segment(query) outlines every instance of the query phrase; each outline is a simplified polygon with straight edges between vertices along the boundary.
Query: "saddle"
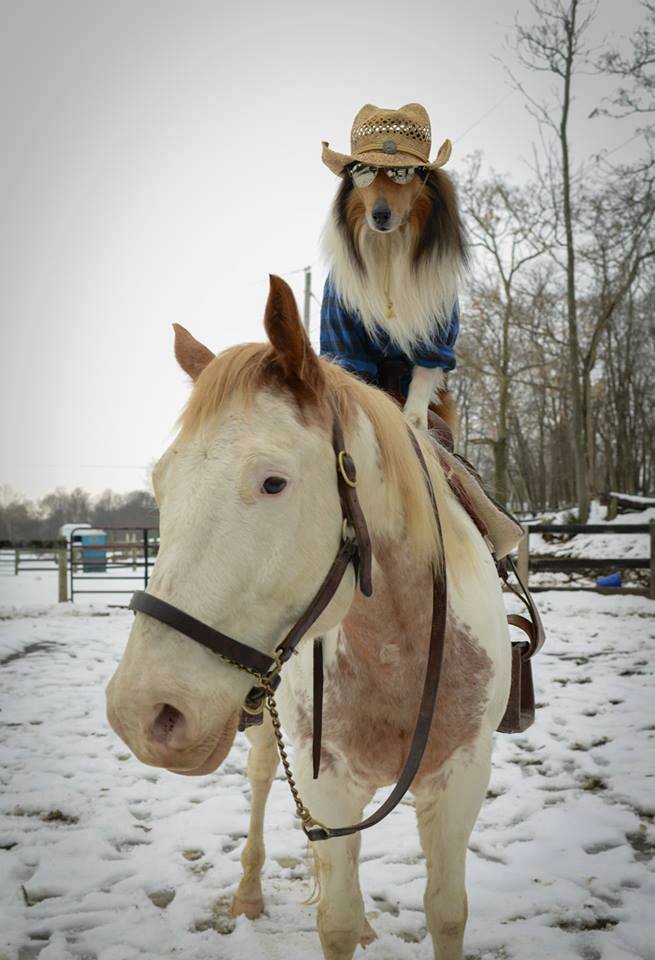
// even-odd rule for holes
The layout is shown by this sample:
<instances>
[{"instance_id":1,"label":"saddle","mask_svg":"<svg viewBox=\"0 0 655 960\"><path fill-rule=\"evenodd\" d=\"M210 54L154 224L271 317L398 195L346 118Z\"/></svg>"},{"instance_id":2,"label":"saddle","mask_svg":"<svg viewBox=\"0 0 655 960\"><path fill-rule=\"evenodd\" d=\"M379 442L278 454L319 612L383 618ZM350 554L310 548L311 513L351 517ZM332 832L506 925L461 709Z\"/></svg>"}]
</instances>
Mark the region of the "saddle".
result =
<instances>
[{"instance_id":1,"label":"saddle","mask_svg":"<svg viewBox=\"0 0 655 960\"><path fill-rule=\"evenodd\" d=\"M513 641L511 647L511 686L506 710L498 728L498 732L509 733L523 732L533 724L535 716L535 703L531 659L543 644L545 637L541 618L526 584L521 579L510 555L526 532L521 524L485 490L481 479L474 466L455 452L452 431L432 402L428 410L428 432L450 488L470 517L485 540L494 559L499 576L506 587L519 597L526 609L527 617L514 614L508 616L508 623L524 632L528 640ZM402 405L401 379L408 371L408 365L402 361L385 361L380 367L379 386ZM516 582L510 581L510 571Z\"/></svg>"}]
</instances>

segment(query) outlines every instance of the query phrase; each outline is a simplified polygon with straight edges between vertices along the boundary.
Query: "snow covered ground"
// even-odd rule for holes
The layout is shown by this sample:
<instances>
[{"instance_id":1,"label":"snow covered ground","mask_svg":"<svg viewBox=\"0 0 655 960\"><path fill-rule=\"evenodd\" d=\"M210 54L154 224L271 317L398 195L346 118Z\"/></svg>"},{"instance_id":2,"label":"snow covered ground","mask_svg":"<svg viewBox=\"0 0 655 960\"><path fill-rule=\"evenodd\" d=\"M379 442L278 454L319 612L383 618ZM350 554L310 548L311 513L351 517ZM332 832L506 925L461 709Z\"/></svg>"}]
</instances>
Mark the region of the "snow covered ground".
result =
<instances>
[{"instance_id":1,"label":"snow covered ground","mask_svg":"<svg viewBox=\"0 0 655 960\"><path fill-rule=\"evenodd\" d=\"M531 553L542 555L600 558L609 557L649 557L649 534L617 534L612 532L613 526L638 525L648 525L649 521L655 518L655 507L640 512L629 513L617 516L614 520L606 522L607 533L593 534L582 533L561 542L546 542L542 535L534 534L530 536L530 547ZM590 524L604 523L604 509L594 502L589 520ZM556 518L548 522L559 523L566 523L566 519L556 514Z\"/></svg>"},{"instance_id":2,"label":"snow covered ground","mask_svg":"<svg viewBox=\"0 0 655 960\"><path fill-rule=\"evenodd\" d=\"M52 606L57 575L0 578L0 756L3 793L0 802L0 960L161 960L172 956L191 960L321 960L313 907L303 903L312 891L308 852L281 774L274 783L267 816L266 915L254 922L229 917L230 899L240 876L239 858L247 826L246 740L240 734L228 761L216 774L192 780L140 765L108 727L104 715L104 687L125 645L132 615L100 604ZM654 708L652 690L655 604L643 598L545 592L538 597L549 639L536 664L538 722L525 735L498 736L491 787L470 844L468 879L470 906L466 956L482 960L655 960ZM369 919L380 937L366 952L368 960L433 960L421 905L425 873L410 800L406 800L384 823L363 835L361 880Z\"/></svg>"}]
</instances>

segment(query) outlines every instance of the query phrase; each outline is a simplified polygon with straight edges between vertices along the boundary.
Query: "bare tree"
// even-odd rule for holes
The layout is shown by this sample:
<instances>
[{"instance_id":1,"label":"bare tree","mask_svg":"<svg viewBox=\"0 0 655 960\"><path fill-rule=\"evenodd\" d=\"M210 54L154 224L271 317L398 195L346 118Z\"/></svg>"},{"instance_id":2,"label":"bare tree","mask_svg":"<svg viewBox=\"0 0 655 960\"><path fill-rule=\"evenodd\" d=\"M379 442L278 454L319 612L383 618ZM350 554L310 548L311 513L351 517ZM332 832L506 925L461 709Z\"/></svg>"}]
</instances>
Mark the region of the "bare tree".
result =
<instances>
[{"instance_id":1,"label":"bare tree","mask_svg":"<svg viewBox=\"0 0 655 960\"><path fill-rule=\"evenodd\" d=\"M630 52L626 55L615 49L603 53L599 59L598 66L601 71L623 81L614 96L608 98L610 106L600 107L593 111L592 116L601 114L622 117L637 114L652 114L655 110L655 2L651 0L644 0L642 6L644 13L644 22L630 38Z\"/></svg>"},{"instance_id":2,"label":"bare tree","mask_svg":"<svg viewBox=\"0 0 655 960\"><path fill-rule=\"evenodd\" d=\"M470 368L491 377L492 386L487 399L487 407L494 414L486 432L471 441L489 445L493 450L495 495L505 505L508 500L508 453L511 385L513 380L543 362L542 358L519 354L517 349L521 325L525 326L525 298L533 300L536 292L522 281L528 267L548 250L551 240L551 232L543 215L540 192L531 185L522 189L510 184L505 178L493 173L486 179L480 179L480 158L477 154L470 162L462 183L463 210L472 247L477 252L472 288L476 335L469 351L463 340L463 353Z\"/></svg>"},{"instance_id":3,"label":"bare tree","mask_svg":"<svg viewBox=\"0 0 655 960\"><path fill-rule=\"evenodd\" d=\"M591 489L596 490L592 374L598 360L599 349L610 324L626 319L626 313L620 309L632 295L645 268L655 257L655 162L651 160L632 167L617 168L588 199L583 227L589 239L580 248L581 259L589 271L589 295L582 307L582 323L585 335L581 356L581 368L588 471Z\"/></svg>"},{"instance_id":4,"label":"bare tree","mask_svg":"<svg viewBox=\"0 0 655 960\"><path fill-rule=\"evenodd\" d=\"M558 95L553 102L541 102L533 97L512 71L507 69L513 83L526 99L529 111L538 121L542 130L553 134L559 147L559 171L561 175L561 190L556 202L555 220L561 219L564 228L565 264L567 296L568 364L571 390L573 443L579 521L585 522L589 512L589 494L586 463L585 429L581 380L576 291L576 271L574 233L573 184L569 139L570 112L573 95L572 90L575 72L589 58L584 43L586 33L595 13L596 5L590 5L581 0L552 0L548 2L532 1L535 21L527 26L517 20L515 50L519 63L528 70L552 74L558 80Z\"/></svg>"},{"instance_id":5,"label":"bare tree","mask_svg":"<svg viewBox=\"0 0 655 960\"><path fill-rule=\"evenodd\" d=\"M655 298L652 273L643 285L645 292L630 294L618 310L620 318L608 327L603 338L603 377L595 385L597 391L593 412L595 433L598 439L598 472L606 491L617 490L629 493L652 492L655 482L655 384L653 380L655 365Z\"/></svg>"}]
</instances>

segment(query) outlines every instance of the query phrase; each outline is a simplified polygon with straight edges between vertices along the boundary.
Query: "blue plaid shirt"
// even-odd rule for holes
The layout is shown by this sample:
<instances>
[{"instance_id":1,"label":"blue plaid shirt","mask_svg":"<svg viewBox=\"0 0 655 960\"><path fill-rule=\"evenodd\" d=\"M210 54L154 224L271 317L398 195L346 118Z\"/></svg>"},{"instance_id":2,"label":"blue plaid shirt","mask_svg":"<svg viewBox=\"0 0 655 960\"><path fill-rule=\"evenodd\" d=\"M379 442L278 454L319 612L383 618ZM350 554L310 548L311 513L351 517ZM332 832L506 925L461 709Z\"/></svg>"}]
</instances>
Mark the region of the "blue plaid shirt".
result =
<instances>
[{"instance_id":1,"label":"blue plaid shirt","mask_svg":"<svg viewBox=\"0 0 655 960\"><path fill-rule=\"evenodd\" d=\"M370 337L357 311L351 311L343 304L328 275L325 285L321 313L320 348L321 355L329 356L345 368L355 373L367 382L378 384L378 364L384 360L400 360L412 365L450 370L456 366L455 344L459 331L459 303L454 303L448 328L442 332L435 323L434 337L427 342L417 342L410 358L401 348L390 342L388 334L380 327L377 338ZM408 376L401 381L401 386L406 397L411 375L408 371Z\"/></svg>"}]
</instances>

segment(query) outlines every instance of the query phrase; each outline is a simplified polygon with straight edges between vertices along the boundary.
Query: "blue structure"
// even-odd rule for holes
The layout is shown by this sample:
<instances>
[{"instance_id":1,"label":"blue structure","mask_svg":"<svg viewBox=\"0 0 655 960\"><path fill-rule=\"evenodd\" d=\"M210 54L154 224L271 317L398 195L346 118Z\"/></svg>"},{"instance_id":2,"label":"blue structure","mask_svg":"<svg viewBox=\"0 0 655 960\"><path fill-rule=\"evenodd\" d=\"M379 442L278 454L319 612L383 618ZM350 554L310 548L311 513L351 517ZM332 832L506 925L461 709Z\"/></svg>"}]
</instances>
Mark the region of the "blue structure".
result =
<instances>
[{"instance_id":1,"label":"blue structure","mask_svg":"<svg viewBox=\"0 0 655 960\"><path fill-rule=\"evenodd\" d=\"M82 547L81 551L82 557L82 568L84 573L102 573L106 572L107 566L107 562L105 545L107 544L107 532L96 530L82 530L80 536Z\"/></svg>"},{"instance_id":2,"label":"blue structure","mask_svg":"<svg viewBox=\"0 0 655 960\"><path fill-rule=\"evenodd\" d=\"M614 573L597 578L596 584L598 587L613 588L622 586L622 580L620 572Z\"/></svg>"}]
</instances>

